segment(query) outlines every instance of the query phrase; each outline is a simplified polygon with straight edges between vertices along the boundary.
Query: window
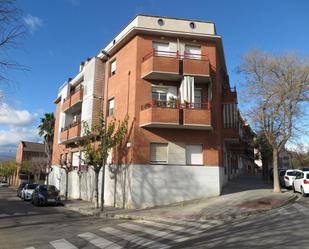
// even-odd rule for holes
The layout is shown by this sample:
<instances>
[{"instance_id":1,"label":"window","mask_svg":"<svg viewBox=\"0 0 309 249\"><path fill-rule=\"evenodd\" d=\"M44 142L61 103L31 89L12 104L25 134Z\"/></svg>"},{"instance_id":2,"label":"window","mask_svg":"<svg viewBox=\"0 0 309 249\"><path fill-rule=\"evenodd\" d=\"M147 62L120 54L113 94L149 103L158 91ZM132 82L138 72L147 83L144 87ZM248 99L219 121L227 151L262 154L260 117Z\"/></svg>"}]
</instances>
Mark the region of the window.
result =
<instances>
[{"instance_id":1,"label":"window","mask_svg":"<svg viewBox=\"0 0 309 249\"><path fill-rule=\"evenodd\" d=\"M160 163L167 164L168 160L167 161L168 155L167 151L168 145L167 143L151 143L150 146L150 159L151 163Z\"/></svg>"},{"instance_id":2,"label":"window","mask_svg":"<svg viewBox=\"0 0 309 249\"><path fill-rule=\"evenodd\" d=\"M73 169L77 169L79 167L80 157L80 152L73 152L72 155L72 165Z\"/></svg>"},{"instance_id":3,"label":"window","mask_svg":"<svg viewBox=\"0 0 309 249\"><path fill-rule=\"evenodd\" d=\"M155 42L153 42L153 48L158 56L168 56L170 55L169 51L170 51L169 47L169 43Z\"/></svg>"},{"instance_id":4,"label":"window","mask_svg":"<svg viewBox=\"0 0 309 249\"><path fill-rule=\"evenodd\" d=\"M114 113L114 98L110 98L112 99L109 99L108 104L108 116L112 116Z\"/></svg>"},{"instance_id":5,"label":"window","mask_svg":"<svg viewBox=\"0 0 309 249\"><path fill-rule=\"evenodd\" d=\"M111 75L115 75L116 71L116 60L115 60L111 62Z\"/></svg>"},{"instance_id":6,"label":"window","mask_svg":"<svg viewBox=\"0 0 309 249\"><path fill-rule=\"evenodd\" d=\"M202 98L202 90L200 89L194 89L194 107L197 108L201 108Z\"/></svg>"},{"instance_id":7,"label":"window","mask_svg":"<svg viewBox=\"0 0 309 249\"><path fill-rule=\"evenodd\" d=\"M152 91L152 99L155 100L155 105L159 107L163 106L162 107L166 106L167 100L167 93L165 89L163 89L153 88Z\"/></svg>"},{"instance_id":8,"label":"window","mask_svg":"<svg viewBox=\"0 0 309 249\"><path fill-rule=\"evenodd\" d=\"M203 152L202 145L186 145L186 161L187 165L203 165Z\"/></svg>"},{"instance_id":9,"label":"window","mask_svg":"<svg viewBox=\"0 0 309 249\"><path fill-rule=\"evenodd\" d=\"M198 46L185 45L185 50L186 58L197 59L201 59L201 48Z\"/></svg>"}]
</instances>

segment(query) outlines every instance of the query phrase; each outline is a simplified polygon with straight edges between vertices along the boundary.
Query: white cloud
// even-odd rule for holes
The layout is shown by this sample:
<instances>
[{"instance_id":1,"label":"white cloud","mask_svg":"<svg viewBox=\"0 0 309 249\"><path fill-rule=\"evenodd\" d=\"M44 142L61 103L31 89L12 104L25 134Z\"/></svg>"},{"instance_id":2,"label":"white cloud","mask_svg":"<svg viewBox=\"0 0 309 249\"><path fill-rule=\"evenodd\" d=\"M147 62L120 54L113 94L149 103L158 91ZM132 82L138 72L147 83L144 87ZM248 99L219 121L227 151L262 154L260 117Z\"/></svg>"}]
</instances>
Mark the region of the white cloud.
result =
<instances>
[{"instance_id":1,"label":"white cloud","mask_svg":"<svg viewBox=\"0 0 309 249\"><path fill-rule=\"evenodd\" d=\"M0 151L4 151L5 148L9 148L13 146L15 146L22 140L37 142L40 141L37 128L33 127L11 127L10 129L6 130L5 129L1 130L0 131Z\"/></svg>"},{"instance_id":2,"label":"white cloud","mask_svg":"<svg viewBox=\"0 0 309 249\"><path fill-rule=\"evenodd\" d=\"M7 104L6 103L2 103L1 105L0 103L0 124L7 125L16 126L20 126L29 125L33 122L35 115L36 114L32 115L28 110L18 110L11 107Z\"/></svg>"},{"instance_id":3,"label":"white cloud","mask_svg":"<svg viewBox=\"0 0 309 249\"><path fill-rule=\"evenodd\" d=\"M24 21L25 23L28 27L30 31L30 32L34 32L35 31L40 27L43 25L43 20L38 17L30 15L29 13L25 18L24 16Z\"/></svg>"}]
</instances>

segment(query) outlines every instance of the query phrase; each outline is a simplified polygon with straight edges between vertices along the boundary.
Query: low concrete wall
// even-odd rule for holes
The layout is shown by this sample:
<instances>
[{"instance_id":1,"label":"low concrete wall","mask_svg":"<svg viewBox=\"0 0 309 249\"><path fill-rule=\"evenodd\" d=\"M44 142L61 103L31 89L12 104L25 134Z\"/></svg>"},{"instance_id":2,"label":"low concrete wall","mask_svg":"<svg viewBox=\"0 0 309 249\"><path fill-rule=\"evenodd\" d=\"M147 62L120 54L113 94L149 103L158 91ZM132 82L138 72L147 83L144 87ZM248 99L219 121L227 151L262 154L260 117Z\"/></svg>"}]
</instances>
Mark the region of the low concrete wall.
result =
<instances>
[{"instance_id":1,"label":"low concrete wall","mask_svg":"<svg viewBox=\"0 0 309 249\"><path fill-rule=\"evenodd\" d=\"M122 165L117 167L117 166L106 167L105 186L105 204L112 207L114 204L118 207L133 208L141 208L169 204L189 200L220 195L222 188L225 183L224 168L216 166L189 166L155 165ZM95 175L93 170L89 168L88 172L82 173L80 177L75 171L69 173L69 188L68 194L70 199L76 199L80 198L89 201L94 201L95 195ZM54 184L60 191L63 196L65 193L65 174L64 170L54 165L49 177L50 184ZM101 172L99 178L99 195L101 188ZM111 172L118 172L116 174Z\"/></svg>"}]
</instances>

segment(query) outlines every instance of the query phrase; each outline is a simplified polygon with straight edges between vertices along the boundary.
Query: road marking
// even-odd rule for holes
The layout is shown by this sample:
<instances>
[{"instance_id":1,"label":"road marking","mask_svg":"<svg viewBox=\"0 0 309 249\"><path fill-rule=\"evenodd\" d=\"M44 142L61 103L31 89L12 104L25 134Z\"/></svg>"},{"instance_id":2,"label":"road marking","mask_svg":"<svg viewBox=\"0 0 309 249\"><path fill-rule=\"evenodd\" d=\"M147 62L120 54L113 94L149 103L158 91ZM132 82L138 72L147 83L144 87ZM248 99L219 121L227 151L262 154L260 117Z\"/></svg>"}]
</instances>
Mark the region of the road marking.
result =
<instances>
[{"instance_id":1,"label":"road marking","mask_svg":"<svg viewBox=\"0 0 309 249\"><path fill-rule=\"evenodd\" d=\"M12 216L16 216L25 215L25 213L22 213L16 212L12 214L14 215Z\"/></svg>"},{"instance_id":2,"label":"road marking","mask_svg":"<svg viewBox=\"0 0 309 249\"><path fill-rule=\"evenodd\" d=\"M28 248L23 248L26 249L35 249L35 247L26 247Z\"/></svg>"},{"instance_id":3,"label":"road marking","mask_svg":"<svg viewBox=\"0 0 309 249\"><path fill-rule=\"evenodd\" d=\"M92 244L100 248L116 249L120 249L124 248L120 246L111 241L108 240L95 234L89 232L85 232L87 233L79 234L78 236L88 241Z\"/></svg>"},{"instance_id":4,"label":"road marking","mask_svg":"<svg viewBox=\"0 0 309 249\"><path fill-rule=\"evenodd\" d=\"M194 235L203 232L199 229L191 228L184 227L179 225L171 225L163 223L156 221L134 221L140 223L144 223L144 224L160 228L161 229L166 229L174 231L179 232L185 233L192 234Z\"/></svg>"},{"instance_id":5,"label":"road marking","mask_svg":"<svg viewBox=\"0 0 309 249\"><path fill-rule=\"evenodd\" d=\"M66 240L64 239L58 239L60 240L51 241L50 243L54 248L59 249L79 249L76 247L72 244Z\"/></svg>"},{"instance_id":6,"label":"road marking","mask_svg":"<svg viewBox=\"0 0 309 249\"><path fill-rule=\"evenodd\" d=\"M7 214L0 214L0 218L5 217L11 216Z\"/></svg>"},{"instance_id":7,"label":"road marking","mask_svg":"<svg viewBox=\"0 0 309 249\"><path fill-rule=\"evenodd\" d=\"M291 205L299 211L304 213L307 212L308 212L308 208L304 207L304 206L297 203L293 203L295 204Z\"/></svg>"},{"instance_id":8,"label":"road marking","mask_svg":"<svg viewBox=\"0 0 309 249\"><path fill-rule=\"evenodd\" d=\"M34 212L31 211L27 212L27 215L40 214L38 212Z\"/></svg>"},{"instance_id":9,"label":"road marking","mask_svg":"<svg viewBox=\"0 0 309 249\"><path fill-rule=\"evenodd\" d=\"M194 227L200 229L205 229L218 225L220 225L224 222L217 220L213 220L207 221L207 224L204 223L206 222L200 223L201 222L185 221L176 221L176 220L172 222L174 223L173 224L185 226L189 226ZM170 223L173 221L168 221L166 221Z\"/></svg>"},{"instance_id":10,"label":"road marking","mask_svg":"<svg viewBox=\"0 0 309 249\"><path fill-rule=\"evenodd\" d=\"M285 208L280 208L278 211L279 213L283 215L287 215L292 214Z\"/></svg>"},{"instance_id":11,"label":"road marking","mask_svg":"<svg viewBox=\"0 0 309 249\"><path fill-rule=\"evenodd\" d=\"M164 231L160 231L153 229L140 226L135 224L127 223L119 224L121 227L136 231L139 231L144 233L149 234L153 236L159 237L163 239L164 238L170 239L174 241L181 241L185 238L184 236L175 234L170 232Z\"/></svg>"},{"instance_id":12,"label":"road marking","mask_svg":"<svg viewBox=\"0 0 309 249\"><path fill-rule=\"evenodd\" d=\"M144 238L131 234L127 232L121 231L117 229L109 227L104 228L101 229L99 229L105 233L110 234L138 245L144 246L148 248L157 249L155 248L165 249L170 248L170 246Z\"/></svg>"}]
</instances>

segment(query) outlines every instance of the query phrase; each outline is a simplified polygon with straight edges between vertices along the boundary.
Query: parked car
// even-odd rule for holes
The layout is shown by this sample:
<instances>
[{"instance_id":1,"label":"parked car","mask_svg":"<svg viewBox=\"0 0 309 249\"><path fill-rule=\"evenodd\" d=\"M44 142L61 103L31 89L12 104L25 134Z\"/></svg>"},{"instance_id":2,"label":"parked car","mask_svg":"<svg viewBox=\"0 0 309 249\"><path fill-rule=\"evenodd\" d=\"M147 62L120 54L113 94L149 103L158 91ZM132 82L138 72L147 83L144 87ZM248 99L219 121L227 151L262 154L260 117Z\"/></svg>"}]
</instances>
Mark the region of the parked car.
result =
<instances>
[{"instance_id":1,"label":"parked car","mask_svg":"<svg viewBox=\"0 0 309 249\"><path fill-rule=\"evenodd\" d=\"M17 197L20 197L21 199L21 194L23 189L26 185L28 183L25 182L23 183L22 183L18 186L17 193Z\"/></svg>"},{"instance_id":2,"label":"parked car","mask_svg":"<svg viewBox=\"0 0 309 249\"><path fill-rule=\"evenodd\" d=\"M30 200L32 199L32 195L35 189L38 185L39 184L26 184L22 191L22 196L20 197L24 200Z\"/></svg>"},{"instance_id":3,"label":"parked car","mask_svg":"<svg viewBox=\"0 0 309 249\"><path fill-rule=\"evenodd\" d=\"M279 179L280 185L281 187L285 187L285 183L284 178L286 171L287 170L280 170L279 173Z\"/></svg>"},{"instance_id":4,"label":"parked car","mask_svg":"<svg viewBox=\"0 0 309 249\"><path fill-rule=\"evenodd\" d=\"M297 172L295 179L292 186L294 192L300 192L303 196L307 196L305 195L309 194L309 172L308 170L306 171Z\"/></svg>"},{"instance_id":5,"label":"parked car","mask_svg":"<svg viewBox=\"0 0 309 249\"><path fill-rule=\"evenodd\" d=\"M287 169L284 177L285 187L287 188L291 188L293 186L293 182L295 179L297 173L302 171L295 169Z\"/></svg>"},{"instance_id":6,"label":"parked car","mask_svg":"<svg viewBox=\"0 0 309 249\"><path fill-rule=\"evenodd\" d=\"M58 205L62 202L61 201L59 193L60 193L54 185L38 185L35 189L32 196L32 204L36 205L34 206L39 206L51 204Z\"/></svg>"},{"instance_id":7,"label":"parked car","mask_svg":"<svg viewBox=\"0 0 309 249\"><path fill-rule=\"evenodd\" d=\"M7 181L4 180L0 182L0 187L9 187L9 185Z\"/></svg>"}]
</instances>

